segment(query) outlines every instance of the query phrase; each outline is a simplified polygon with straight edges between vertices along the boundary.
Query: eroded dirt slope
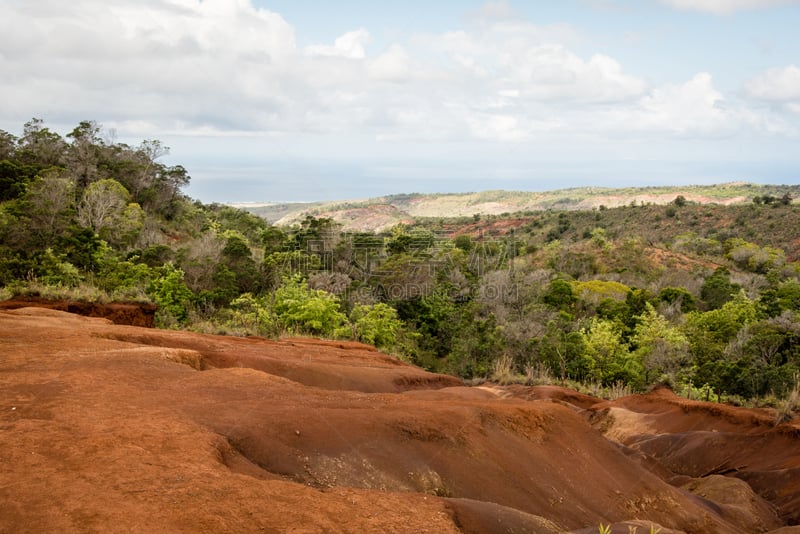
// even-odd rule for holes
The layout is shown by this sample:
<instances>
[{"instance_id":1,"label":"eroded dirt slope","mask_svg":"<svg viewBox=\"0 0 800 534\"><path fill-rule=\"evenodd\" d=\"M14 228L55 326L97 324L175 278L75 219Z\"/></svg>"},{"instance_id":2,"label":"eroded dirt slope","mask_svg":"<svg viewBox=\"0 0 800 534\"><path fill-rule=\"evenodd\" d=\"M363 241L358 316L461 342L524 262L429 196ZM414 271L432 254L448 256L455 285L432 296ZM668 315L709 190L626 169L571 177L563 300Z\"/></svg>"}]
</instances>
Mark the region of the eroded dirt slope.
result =
<instances>
[{"instance_id":1,"label":"eroded dirt slope","mask_svg":"<svg viewBox=\"0 0 800 534\"><path fill-rule=\"evenodd\" d=\"M661 450L651 451L659 460L643 461L644 451L610 417L607 407L638 414L628 405L603 406L594 399L557 388L465 388L455 378L425 373L363 345L302 339L275 341L207 336L123 326L52 310L26 308L0 312L0 532L493 532L535 532L596 531L598 523L614 523L618 532L628 532L628 525L661 525L664 532L765 532L791 520L792 486L786 483L775 498L782 520L758 486L758 477L720 478L734 483L724 492L714 479L681 473ZM791 453L783 451L774 468L791 469ZM797 448L797 435L783 431L784 446ZM679 423L664 432L678 436L684 429ZM769 458L764 458L758 473L768 472Z\"/></svg>"},{"instance_id":2,"label":"eroded dirt slope","mask_svg":"<svg viewBox=\"0 0 800 534\"><path fill-rule=\"evenodd\" d=\"M53 300L32 296L18 296L8 300L0 301L0 310L10 310L28 307L35 307L65 311L83 316L105 318L117 324L146 327L155 327L155 313L158 307L154 304L134 303L108 303Z\"/></svg>"},{"instance_id":3,"label":"eroded dirt slope","mask_svg":"<svg viewBox=\"0 0 800 534\"><path fill-rule=\"evenodd\" d=\"M593 423L610 438L658 462L672 483L683 486L699 494L711 496L720 503L739 494L745 502L752 493L775 506L782 522L800 525L800 424L796 422L775 426L775 414L765 410L751 410L684 399L663 388L646 396L627 397L614 402L596 404L591 409ZM744 501L735 505L747 507Z\"/></svg>"}]
</instances>

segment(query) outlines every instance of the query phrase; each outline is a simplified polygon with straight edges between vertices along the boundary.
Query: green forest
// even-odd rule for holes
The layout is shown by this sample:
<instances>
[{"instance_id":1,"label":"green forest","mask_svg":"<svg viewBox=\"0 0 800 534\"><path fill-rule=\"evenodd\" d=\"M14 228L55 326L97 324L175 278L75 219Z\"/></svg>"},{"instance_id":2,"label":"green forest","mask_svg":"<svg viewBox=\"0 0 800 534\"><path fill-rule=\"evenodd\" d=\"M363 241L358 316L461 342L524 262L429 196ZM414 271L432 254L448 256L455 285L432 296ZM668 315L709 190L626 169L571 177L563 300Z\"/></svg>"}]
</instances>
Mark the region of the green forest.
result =
<instances>
[{"instance_id":1,"label":"green forest","mask_svg":"<svg viewBox=\"0 0 800 534\"><path fill-rule=\"evenodd\" d=\"M84 121L63 137L36 118L25 124L20 138L0 130L0 300L20 295L91 301L156 303L158 326L218 334L275 337L295 335L361 341L422 367L476 381L487 379L505 383L562 383L593 391L641 391L659 383L682 395L734 402L776 402L798 392L800 366L800 207L794 200L795 187L746 186L750 200L736 205L696 204L678 195L669 205L631 205L582 211L551 210L492 216L420 219L382 233L345 232L332 219L309 217L293 227L276 227L247 211L193 200L182 191L191 181L186 168L159 162L169 149L156 139L131 146L109 140L96 122Z\"/></svg>"}]
</instances>

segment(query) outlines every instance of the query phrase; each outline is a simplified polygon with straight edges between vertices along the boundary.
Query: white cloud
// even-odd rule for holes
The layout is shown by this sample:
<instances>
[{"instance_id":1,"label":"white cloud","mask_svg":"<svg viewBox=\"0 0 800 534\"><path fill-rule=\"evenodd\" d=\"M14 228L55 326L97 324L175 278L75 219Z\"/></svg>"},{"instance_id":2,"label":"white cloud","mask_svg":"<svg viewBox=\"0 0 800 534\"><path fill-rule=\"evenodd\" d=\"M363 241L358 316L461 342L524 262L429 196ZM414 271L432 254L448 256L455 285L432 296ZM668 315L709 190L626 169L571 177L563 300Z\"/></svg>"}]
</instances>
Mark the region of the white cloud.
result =
<instances>
[{"instance_id":1,"label":"white cloud","mask_svg":"<svg viewBox=\"0 0 800 534\"><path fill-rule=\"evenodd\" d=\"M135 129L137 135L159 137L165 132L198 135L252 134L261 135L301 135L311 132L386 140L486 140L519 142L554 135L617 135L625 131L696 135L732 134L743 129L779 131L780 120L761 116L724 96L705 72L684 83L652 87L609 55L576 53L579 32L567 25L536 25L521 19L505 2L494 2L473 17L470 26L464 30L417 36L391 44L375 55L366 48L371 34L364 27L343 34L333 43L298 48L294 28L278 14L254 7L251 0L77 0L70 2L44 0L35 2L4 2L0 31L0 101L15 103L0 110L3 123L21 124L32 116L64 122L69 128L82 119L96 119L107 127ZM795 68L766 73L747 86L750 94L763 100L776 100L775 87L791 87ZM794 97L782 100L798 107Z\"/></svg>"},{"instance_id":2,"label":"white cloud","mask_svg":"<svg viewBox=\"0 0 800 534\"><path fill-rule=\"evenodd\" d=\"M340 57L355 59L362 59L366 57L365 46L370 37L369 33L366 29L362 28L357 30L349 32L336 39L333 46L325 45L314 45L306 48L306 52L312 55L316 55Z\"/></svg>"},{"instance_id":3,"label":"white cloud","mask_svg":"<svg viewBox=\"0 0 800 534\"><path fill-rule=\"evenodd\" d=\"M560 45L541 45L529 48L514 56L504 55L500 63L504 69L501 80L503 84L519 89L523 95L539 100L568 100L590 103L623 101L642 94L646 86L643 80L623 72L620 64L610 57L600 54L596 54L586 61Z\"/></svg>"},{"instance_id":4,"label":"white cloud","mask_svg":"<svg viewBox=\"0 0 800 534\"><path fill-rule=\"evenodd\" d=\"M471 13L471 17L478 20L492 20L513 19L518 18L518 14L507 0L490 0L484 4L478 9Z\"/></svg>"},{"instance_id":5,"label":"white cloud","mask_svg":"<svg viewBox=\"0 0 800 534\"><path fill-rule=\"evenodd\" d=\"M375 80L395 82L401 82L408 81L412 74L411 59L404 48L396 44L390 47L388 51L382 54L369 62L368 67L369 76Z\"/></svg>"},{"instance_id":6,"label":"white cloud","mask_svg":"<svg viewBox=\"0 0 800 534\"><path fill-rule=\"evenodd\" d=\"M712 76L708 73L702 71L686 82L679 84L671 84L656 88L638 101L635 105L614 109L607 112L607 122L615 125L612 129L617 129L621 132L662 133L680 137L707 137L711 138L737 135L746 132L758 132L768 134L794 134L793 128L780 118L767 114L761 114L749 108L745 104L726 97L714 86Z\"/></svg>"},{"instance_id":7,"label":"white cloud","mask_svg":"<svg viewBox=\"0 0 800 534\"><path fill-rule=\"evenodd\" d=\"M525 99L582 103L611 102L625 100L642 94L646 87L644 81L637 77L623 72L621 64L606 55L596 54L585 60L566 47L562 42L573 38L573 32L560 27L554 28L537 26L526 22L502 20L468 31L451 32L427 37L419 42L438 62L451 70L451 75L460 78L472 79L472 83L482 84L493 93L499 90L516 91Z\"/></svg>"},{"instance_id":8,"label":"white cloud","mask_svg":"<svg viewBox=\"0 0 800 534\"><path fill-rule=\"evenodd\" d=\"M287 58L296 54L293 28L277 14L253 8L249 1L208 0L201 2L189 0L152 0L139 3L86 0L71 3L52 2L20 3L4 6L4 16L0 24L0 49L14 51L0 58L0 66L4 73L0 86L3 100L14 101L16 112L45 117L102 118L113 121L142 120L168 129L181 122L197 126L214 124L219 130L253 116L250 106L258 104L260 114L278 103L280 95L261 92L267 84L283 84L278 73L286 69Z\"/></svg>"},{"instance_id":9,"label":"white cloud","mask_svg":"<svg viewBox=\"0 0 800 534\"><path fill-rule=\"evenodd\" d=\"M723 95L714 88L711 75L704 72L696 75L690 80L682 84L665 86L654 90L640 101L634 111L633 126L638 129L654 130L664 130L679 134L698 132L712 133L735 126L736 121L730 110L726 109Z\"/></svg>"},{"instance_id":10,"label":"white cloud","mask_svg":"<svg viewBox=\"0 0 800 534\"><path fill-rule=\"evenodd\" d=\"M677 9L698 11L711 13L717 15L726 15L741 11L761 9L787 5L796 5L800 4L800 0L660 0L662 3Z\"/></svg>"},{"instance_id":11,"label":"white cloud","mask_svg":"<svg viewBox=\"0 0 800 534\"><path fill-rule=\"evenodd\" d=\"M786 104L790 109L797 110L800 106L800 69L795 64L782 68L776 68L767 70L748 82L745 87L747 94L756 99L779 104Z\"/></svg>"},{"instance_id":12,"label":"white cloud","mask_svg":"<svg viewBox=\"0 0 800 534\"><path fill-rule=\"evenodd\" d=\"M522 126L518 117L512 115L496 114L481 116L468 116L467 120L475 137L481 139L511 141L518 141L527 137L528 132Z\"/></svg>"}]
</instances>

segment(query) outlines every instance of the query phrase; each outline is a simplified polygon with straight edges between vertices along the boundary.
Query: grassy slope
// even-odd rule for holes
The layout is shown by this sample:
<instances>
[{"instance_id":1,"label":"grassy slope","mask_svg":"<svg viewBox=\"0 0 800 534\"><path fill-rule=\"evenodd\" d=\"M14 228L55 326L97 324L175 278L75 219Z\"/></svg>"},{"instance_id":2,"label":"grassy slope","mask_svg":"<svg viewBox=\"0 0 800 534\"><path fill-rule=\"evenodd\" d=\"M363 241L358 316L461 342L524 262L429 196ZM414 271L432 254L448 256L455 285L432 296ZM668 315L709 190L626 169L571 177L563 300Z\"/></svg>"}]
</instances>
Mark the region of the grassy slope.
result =
<instances>
[{"instance_id":1,"label":"grassy slope","mask_svg":"<svg viewBox=\"0 0 800 534\"><path fill-rule=\"evenodd\" d=\"M697 204L749 204L754 197L768 195L780 197L787 193L796 198L800 197L800 185L758 185L737 182L733 183L705 186L610 188L589 187L540 192L491 191L456 194L409 194L395 195L365 200L240 206L276 224L288 226L298 222L307 215L332 218L343 224L345 230L381 230L413 218L426 217L467 217L475 215L498 215L525 212L537 212L551 209L560 210L589 210L603 206L608 207L626 206L632 204L667 204L680 195Z\"/></svg>"},{"instance_id":2,"label":"grassy slope","mask_svg":"<svg viewBox=\"0 0 800 534\"><path fill-rule=\"evenodd\" d=\"M731 238L740 238L753 243L783 249L790 261L800 261L800 210L797 203L787 206L778 204L762 205L749 203L732 205L706 204L688 204L682 207L655 205L624 206L616 209L571 211L567 213L568 228L557 236L563 242L572 243L584 240L596 229L602 229L608 239L614 240L632 238L641 239L645 246L669 247L682 236L689 241L698 238L712 240L720 244ZM502 217L488 216L476 221L455 219L441 223L437 220L427 220L427 225L435 225L446 233L472 235L475 239L480 236L501 237L513 234L515 238L538 247L543 246L549 236L558 226L564 212L546 211ZM714 255L712 250L699 250L699 253Z\"/></svg>"}]
</instances>

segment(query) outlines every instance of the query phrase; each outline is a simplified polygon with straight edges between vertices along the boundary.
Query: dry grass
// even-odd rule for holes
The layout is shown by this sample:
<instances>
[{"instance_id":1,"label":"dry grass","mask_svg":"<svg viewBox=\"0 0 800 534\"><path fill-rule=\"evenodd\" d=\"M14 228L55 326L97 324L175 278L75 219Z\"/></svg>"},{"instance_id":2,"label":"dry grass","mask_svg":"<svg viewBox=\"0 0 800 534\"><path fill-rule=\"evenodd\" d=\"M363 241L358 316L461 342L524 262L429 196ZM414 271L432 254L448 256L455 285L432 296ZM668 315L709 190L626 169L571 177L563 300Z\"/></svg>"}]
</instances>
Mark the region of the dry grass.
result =
<instances>
[{"instance_id":1,"label":"dry grass","mask_svg":"<svg viewBox=\"0 0 800 534\"><path fill-rule=\"evenodd\" d=\"M506 354L499 357L492 362L492 368L491 379L492 381L502 385L508 385L519 381L517 376L514 373L513 358L509 355Z\"/></svg>"},{"instance_id":2,"label":"dry grass","mask_svg":"<svg viewBox=\"0 0 800 534\"><path fill-rule=\"evenodd\" d=\"M800 410L800 376L796 372L794 379L794 385L792 391L787 396L779 405L777 409L776 420L776 424L782 424L793 420L797 411Z\"/></svg>"},{"instance_id":3,"label":"dry grass","mask_svg":"<svg viewBox=\"0 0 800 534\"><path fill-rule=\"evenodd\" d=\"M543 385L551 385L556 383L556 381L547 365L541 362L536 363L527 367L525 384L530 386Z\"/></svg>"},{"instance_id":4,"label":"dry grass","mask_svg":"<svg viewBox=\"0 0 800 534\"><path fill-rule=\"evenodd\" d=\"M25 283L15 285L8 288L13 296L29 297L39 297L50 300L68 300L84 302L95 302L104 303L109 301L108 295L104 292L93 286L87 284L83 284L73 287L62 285L48 285L35 280L32 280Z\"/></svg>"},{"instance_id":5,"label":"dry grass","mask_svg":"<svg viewBox=\"0 0 800 534\"><path fill-rule=\"evenodd\" d=\"M151 303L150 299L141 289L135 288L120 289L109 293L89 283L82 283L76 286L56 285L45 284L35 280L25 282L12 285L0 289L0 300L6 300L16 297L38 297L49 300L71 301L95 303L127 302L144 303Z\"/></svg>"},{"instance_id":6,"label":"dry grass","mask_svg":"<svg viewBox=\"0 0 800 534\"><path fill-rule=\"evenodd\" d=\"M617 381L615 384L608 386L604 386L597 382L586 384L582 390L575 389L579 391L595 397L607 400L616 400L633 394L634 392L630 387L621 381Z\"/></svg>"},{"instance_id":7,"label":"dry grass","mask_svg":"<svg viewBox=\"0 0 800 534\"><path fill-rule=\"evenodd\" d=\"M1 287L3 288L0 288L0 301L8 300L12 298L14 294L11 290L5 287Z\"/></svg>"},{"instance_id":8,"label":"dry grass","mask_svg":"<svg viewBox=\"0 0 800 534\"><path fill-rule=\"evenodd\" d=\"M630 386L626 384L621 381L617 381L616 383L606 388L607 394L607 398L610 400L615 400L624 397L632 395L633 391Z\"/></svg>"}]
</instances>

